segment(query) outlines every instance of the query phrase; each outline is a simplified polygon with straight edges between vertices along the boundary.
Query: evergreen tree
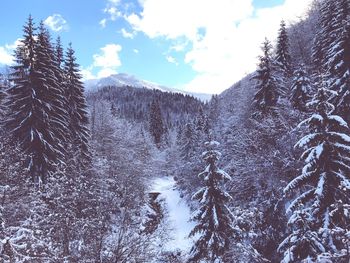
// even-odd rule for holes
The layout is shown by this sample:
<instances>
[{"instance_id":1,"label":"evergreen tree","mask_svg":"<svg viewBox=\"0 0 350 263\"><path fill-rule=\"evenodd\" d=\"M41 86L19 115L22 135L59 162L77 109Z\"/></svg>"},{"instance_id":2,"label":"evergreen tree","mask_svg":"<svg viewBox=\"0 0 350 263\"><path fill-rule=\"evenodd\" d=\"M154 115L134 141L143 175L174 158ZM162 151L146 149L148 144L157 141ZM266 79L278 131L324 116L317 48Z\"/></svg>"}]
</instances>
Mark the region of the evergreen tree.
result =
<instances>
[{"instance_id":1,"label":"evergreen tree","mask_svg":"<svg viewBox=\"0 0 350 263\"><path fill-rule=\"evenodd\" d=\"M295 71L294 76L293 83L291 87L291 97L290 99L294 108L303 111L307 110L306 109L306 105L309 99L310 99L311 91L312 91L310 79L308 78L307 73L303 65L302 65Z\"/></svg>"},{"instance_id":2,"label":"evergreen tree","mask_svg":"<svg viewBox=\"0 0 350 263\"><path fill-rule=\"evenodd\" d=\"M51 69L51 62L48 55L47 44L47 39L44 35L44 30L41 25L37 41L35 40L33 19L30 16L27 23L24 27L24 35L20 45L16 49L15 54L16 64L13 68L12 80L14 85L9 88L8 92L9 96L8 105L10 115L6 122L6 126L12 135L14 140L19 142L28 156L28 168L34 183L39 184L45 181L48 173L54 170L55 163L61 158L62 154L60 145L56 140L55 135L61 131L54 130L62 125L59 125L60 119L57 115L55 104L60 102L55 102L59 92L56 85L54 75Z\"/></svg>"},{"instance_id":3,"label":"evergreen tree","mask_svg":"<svg viewBox=\"0 0 350 263\"><path fill-rule=\"evenodd\" d=\"M55 54L56 62L58 67L61 68L64 61L64 51L62 45L60 36L58 36L56 40L55 50Z\"/></svg>"},{"instance_id":4,"label":"evergreen tree","mask_svg":"<svg viewBox=\"0 0 350 263\"><path fill-rule=\"evenodd\" d=\"M286 25L283 19L281 22L277 40L276 54L275 61L280 70L288 77L291 73L292 68L291 65L291 58L289 50L289 40L286 28Z\"/></svg>"},{"instance_id":5,"label":"evergreen tree","mask_svg":"<svg viewBox=\"0 0 350 263\"><path fill-rule=\"evenodd\" d=\"M64 144L67 139L68 117L66 109L67 102L64 93L62 72L58 65L48 30L45 27L42 21L39 26L38 39L36 49L36 69L40 72L44 79L39 76L38 77L41 86L47 86L46 88L47 92L43 92L46 97L45 101L50 105L49 110L49 120L53 135L55 140L54 144L57 149L57 156L62 162L65 154Z\"/></svg>"},{"instance_id":6,"label":"evergreen tree","mask_svg":"<svg viewBox=\"0 0 350 263\"><path fill-rule=\"evenodd\" d=\"M196 139L196 134L191 123L187 123L184 127L184 129L182 132L181 140L180 145L181 156L184 160L188 160L192 157L194 153L196 148L196 144L197 140Z\"/></svg>"},{"instance_id":7,"label":"evergreen tree","mask_svg":"<svg viewBox=\"0 0 350 263\"><path fill-rule=\"evenodd\" d=\"M218 121L219 114L220 108L220 101L218 97L218 95L212 95L212 97L210 101L209 102L209 112L208 117L209 121L208 121L211 125L209 126L214 126L215 122Z\"/></svg>"},{"instance_id":8,"label":"evergreen tree","mask_svg":"<svg viewBox=\"0 0 350 263\"><path fill-rule=\"evenodd\" d=\"M289 220L292 232L281 244L279 250L284 252L284 262L299 262L304 259L320 260L327 257L333 262L346 262L345 258L349 259L347 243L349 231L350 218L346 209L338 209L340 204L344 206L350 206L350 142L349 129L346 123L340 116L332 115L334 107L329 101L329 95L334 93L325 87L321 87L310 104L315 106L316 113L298 125L308 125L310 132L295 145L306 149L301 157L306 162L301 174L291 181L284 190L286 194L293 191L298 194L301 190L302 194L298 195L288 207L287 212L292 214Z\"/></svg>"},{"instance_id":9,"label":"evergreen tree","mask_svg":"<svg viewBox=\"0 0 350 263\"><path fill-rule=\"evenodd\" d=\"M89 147L89 133L88 124L89 122L88 117L87 106L84 94L84 88L79 71L79 66L76 62L75 53L70 42L66 53L66 57L64 63L64 82L65 92L68 103L68 112L70 136L72 154L77 158L77 160L83 167L89 164L91 160L91 155Z\"/></svg>"},{"instance_id":10,"label":"evergreen tree","mask_svg":"<svg viewBox=\"0 0 350 263\"><path fill-rule=\"evenodd\" d=\"M6 93L5 89L6 89L5 85L1 80L0 78L0 127L2 126L2 122L4 117L5 117L5 109L6 111L5 103Z\"/></svg>"},{"instance_id":11,"label":"evergreen tree","mask_svg":"<svg viewBox=\"0 0 350 263\"><path fill-rule=\"evenodd\" d=\"M318 30L314 39L314 43L312 49L312 54L314 65L315 71L319 74L324 74L327 70L327 56L328 50L331 45L335 39L334 30L335 12L338 8L336 5L335 0L328 1L322 1L321 4L320 17L318 23Z\"/></svg>"},{"instance_id":12,"label":"evergreen tree","mask_svg":"<svg viewBox=\"0 0 350 263\"><path fill-rule=\"evenodd\" d=\"M337 36L333 43L329 46L329 50L327 54L327 77L328 77L331 89L339 93L335 101L335 105L337 109L337 113L344 118L348 123L350 120L350 71L350 2L347 0L337 0L337 7L333 31L335 36Z\"/></svg>"},{"instance_id":13,"label":"evergreen tree","mask_svg":"<svg viewBox=\"0 0 350 263\"><path fill-rule=\"evenodd\" d=\"M199 110L198 116L196 118L196 130L198 131L202 131L200 132L204 131L205 127L205 123L206 117L205 115L202 107L200 107Z\"/></svg>"},{"instance_id":14,"label":"evergreen tree","mask_svg":"<svg viewBox=\"0 0 350 263\"><path fill-rule=\"evenodd\" d=\"M223 256L229 245L229 240L238 231L233 225L233 216L227 204L232 198L223 188L222 183L226 180L231 180L231 177L225 172L217 167L217 162L222 154L213 149L220 143L213 141L204 143L209 149L202 154L204 160L207 164L205 170L198 175L204 182L204 186L197 192L193 195L192 199L197 200L201 204L191 219L198 222L191 232L189 236L199 236L191 250L190 255L190 262L197 262L201 260L206 260L210 262L222 262Z\"/></svg>"},{"instance_id":15,"label":"evergreen tree","mask_svg":"<svg viewBox=\"0 0 350 263\"><path fill-rule=\"evenodd\" d=\"M253 104L257 109L259 111L263 113L269 112L271 110L275 107L280 93L273 70L271 55L271 49L272 47L269 41L266 38L262 46L263 56L260 56L260 60L259 67L257 71L257 75L253 78L257 80L257 84L256 88L258 89L254 97Z\"/></svg>"},{"instance_id":16,"label":"evergreen tree","mask_svg":"<svg viewBox=\"0 0 350 263\"><path fill-rule=\"evenodd\" d=\"M154 139L154 142L159 146L162 137L165 132L162 116L160 106L156 99L151 103L150 109L149 126L150 132Z\"/></svg>"}]
</instances>

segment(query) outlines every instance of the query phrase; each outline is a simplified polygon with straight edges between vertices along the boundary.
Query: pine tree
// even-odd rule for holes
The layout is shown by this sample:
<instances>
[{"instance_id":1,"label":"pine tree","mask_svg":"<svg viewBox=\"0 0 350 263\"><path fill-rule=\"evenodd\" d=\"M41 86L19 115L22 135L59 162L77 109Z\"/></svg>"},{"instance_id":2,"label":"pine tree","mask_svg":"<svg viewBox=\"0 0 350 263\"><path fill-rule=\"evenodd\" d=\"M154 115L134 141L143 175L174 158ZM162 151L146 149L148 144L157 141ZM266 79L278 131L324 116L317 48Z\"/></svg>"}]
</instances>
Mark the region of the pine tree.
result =
<instances>
[{"instance_id":1,"label":"pine tree","mask_svg":"<svg viewBox=\"0 0 350 263\"><path fill-rule=\"evenodd\" d=\"M327 55L329 48L335 39L334 30L334 22L336 18L335 12L338 8L336 5L335 0L328 1L321 1L321 7L320 16L318 24L318 30L314 39L314 42L312 50L312 55L314 63L314 67L315 71L319 74L324 74L327 70Z\"/></svg>"},{"instance_id":2,"label":"pine tree","mask_svg":"<svg viewBox=\"0 0 350 263\"><path fill-rule=\"evenodd\" d=\"M18 141L28 156L28 169L34 182L40 184L45 181L49 173L54 170L55 165L62 155L60 144L56 140L56 136L59 131L54 129L58 126L60 119L55 111L58 92L54 75L51 69L51 63L47 48L47 39L44 34L42 25L36 42L34 33L35 29L33 20L30 16L27 23L24 27L24 34L23 39L15 52L16 60L16 64L13 68L12 80L14 85L9 88L8 92L9 96L8 105L10 115L6 122L6 126L15 141ZM54 123L58 125L51 125Z\"/></svg>"},{"instance_id":3,"label":"pine tree","mask_svg":"<svg viewBox=\"0 0 350 263\"><path fill-rule=\"evenodd\" d=\"M346 206L350 205L350 142L349 129L345 121L339 116L332 114L334 107L329 101L329 97L333 92L322 86L310 104L315 106L316 112L309 118L300 123L299 126L307 125L310 132L295 145L306 149L301 157L306 162L301 174L291 181L284 189L285 193L302 191L302 194L298 195L288 207L287 212L292 214L288 222L292 228L292 232L281 244L279 250L284 252L285 257L283 262L298 262L304 259L314 260L328 257L335 262L343 262L347 247L346 240L349 233L350 218L346 209L338 210L340 203Z\"/></svg>"},{"instance_id":4,"label":"pine tree","mask_svg":"<svg viewBox=\"0 0 350 263\"><path fill-rule=\"evenodd\" d=\"M253 104L259 112L266 113L274 109L276 105L279 96L281 92L280 91L277 84L276 79L274 75L272 62L271 55L271 49L272 47L269 41L266 38L262 46L263 56L260 56L260 60L259 67L257 71L257 75L253 78L257 80L257 84L256 88L258 89L254 97Z\"/></svg>"},{"instance_id":5,"label":"pine tree","mask_svg":"<svg viewBox=\"0 0 350 263\"><path fill-rule=\"evenodd\" d=\"M198 115L196 118L194 124L197 141L197 147L199 143L199 145L202 145L205 141L210 140L210 135L209 118L204 112L203 108L201 107L200 106Z\"/></svg>"},{"instance_id":6,"label":"pine tree","mask_svg":"<svg viewBox=\"0 0 350 263\"><path fill-rule=\"evenodd\" d=\"M200 205L192 218L197 223L191 232L189 236L199 236L191 250L190 255L190 262L197 262L201 260L206 260L209 262L222 262L223 256L229 245L229 239L233 237L238 231L233 225L233 216L227 204L232 198L223 188L222 183L226 180L231 180L231 177L225 172L217 167L217 162L222 154L213 149L220 143L213 141L204 143L209 149L203 153L202 156L207 165L204 171L198 175L204 182L204 186L197 192L193 195L192 199L197 200Z\"/></svg>"},{"instance_id":7,"label":"pine tree","mask_svg":"<svg viewBox=\"0 0 350 263\"><path fill-rule=\"evenodd\" d=\"M348 0L337 0L337 13L334 20L333 29L334 35L338 37L330 44L326 58L327 64L327 77L328 77L331 89L339 93L339 94L335 99L335 105L337 109L337 113L349 122L350 120L350 87L350 17L350 4Z\"/></svg>"},{"instance_id":8,"label":"pine tree","mask_svg":"<svg viewBox=\"0 0 350 263\"><path fill-rule=\"evenodd\" d=\"M291 58L289 50L289 40L286 28L286 25L283 19L281 22L277 40L276 54L275 61L280 70L288 77L291 73L292 68L291 63Z\"/></svg>"},{"instance_id":9,"label":"pine tree","mask_svg":"<svg viewBox=\"0 0 350 263\"><path fill-rule=\"evenodd\" d=\"M182 132L181 140L180 141L180 145L181 157L185 160L189 160L193 155L195 151L197 142L196 138L196 134L192 124L191 123L187 123L184 127L184 129Z\"/></svg>"},{"instance_id":10,"label":"pine tree","mask_svg":"<svg viewBox=\"0 0 350 263\"><path fill-rule=\"evenodd\" d=\"M38 44L36 47L36 54L37 62L36 69L43 75L44 79L40 79L40 76L38 77L42 86L47 85L46 89L47 89L45 101L50 105L49 109L50 113L49 114L50 124L55 141L54 145L57 150L57 158L63 162L65 151L63 147L67 139L68 129L68 114L65 108L67 104L64 92L63 79L63 72L59 67L55 55L53 46L50 41L51 41L49 33L42 21L39 26L38 40Z\"/></svg>"},{"instance_id":11,"label":"pine tree","mask_svg":"<svg viewBox=\"0 0 350 263\"><path fill-rule=\"evenodd\" d=\"M165 132L164 127L161 111L159 103L155 100L154 100L151 105L150 108L149 126L150 132L154 139L154 142L159 146L161 139Z\"/></svg>"},{"instance_id":12,"label":"pine tree","mask_svg":"<svg viewBox=\"0 0 350 263\"><path fill-rule=\"evenodd\" d=\"M68 103L68 113L70 136L71 148L73 156L77 159L78 163L84 167L90 163L91 159L91 155L89 145L89 133L88 124L89 122L88 117L87 106L84 94L84 89L79 70L79 66L76 62L75 53L70 42L70 44L66 52L66 57L64 63L64 84L65 92Z\"/></svg>"},{"instance_id":13,"label":"pine tree","mask_svg":"<svg viewBox=\"0 0 350 263\"><path fill-rule=\"evenodd\" d=\"M304 111L307 109L306 105L310 98L312 89L310 80L307 75L307 73L304 67L304 65L302 65L295 71L294 76L293 83L291 87L291 97L290 99L294 108L299 110Z\"/></svg>"},{"instance_id":14,"label":"pine tree","mask_svg":"<svg viewBox=\"0 0 350 263\"><path fill-rule=\"evenodd\" d=\"M220 101L218 97L218 95L212 95L210 102L209 100L209 105L208 122L212 125L210 126L214 126L215 122L218 121L219 114L220 108Z\"/></svg>"},{"instance_id":15,"label":"pine tree","mask_svg":"<svg viewBox=\"0 0 350 263\"><path fill-rule=\"evenodd\" d=\"M1 127L3 123L2 123L5 116L6 107L5 106L6 93L5 89L6 89L5 85L0 78L0 127Z\"/></svg>"},{"instance_id":16,"label":"pine tree","mask_svg":"<svg viewBox=\"0 0 350 263\"><path fill-rule=\"evenodd\" d=\"M64 61L64 51L62 45L60 36L58 36L56 40L55 50L55 54L56 62L58 67L61 68Z\"/></svg>"},{"instance_id":17,"label":"pine tree","mask_svg":"<svg viewBox=\"0 0 350 263\"><path fill-rule=\"evenodd\" d=\"M196 130L199 131L203 131L205 127L204 128L205 124L205 120L206 118L202 107L200 107L199 110L198 116L196 118Z\"/></svg>"}]
</instances>

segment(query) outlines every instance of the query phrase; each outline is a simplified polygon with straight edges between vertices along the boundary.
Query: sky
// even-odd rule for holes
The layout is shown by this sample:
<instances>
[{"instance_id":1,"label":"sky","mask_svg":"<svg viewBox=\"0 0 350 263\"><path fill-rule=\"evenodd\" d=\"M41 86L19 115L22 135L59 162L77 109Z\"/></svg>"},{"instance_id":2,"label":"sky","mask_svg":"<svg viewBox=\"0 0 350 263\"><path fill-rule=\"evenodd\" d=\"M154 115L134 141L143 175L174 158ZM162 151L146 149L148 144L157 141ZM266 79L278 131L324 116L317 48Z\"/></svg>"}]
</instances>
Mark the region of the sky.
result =
<instances>
[{"instance_id":1,"label":"sky","mask_svg":"<svg viewBox=\"0 0 350 263\"><path fill-rule=\"evenodd\" d=\"M84 79L100 78L119 73L125 73L172 88L194 92L211 93L220 93L251 72L256 68L261 45L265 37L275 42L280 22L283 18L289 24L294 23L304 16L312 0L112 0L1 0L0 31L0 66L11 65L13 51L22 35L22 29L29 15L32 15L36 24L43 20L51 32L54 41L59 34L64 45L72 42Z\"/></svg>"}]
</instances>

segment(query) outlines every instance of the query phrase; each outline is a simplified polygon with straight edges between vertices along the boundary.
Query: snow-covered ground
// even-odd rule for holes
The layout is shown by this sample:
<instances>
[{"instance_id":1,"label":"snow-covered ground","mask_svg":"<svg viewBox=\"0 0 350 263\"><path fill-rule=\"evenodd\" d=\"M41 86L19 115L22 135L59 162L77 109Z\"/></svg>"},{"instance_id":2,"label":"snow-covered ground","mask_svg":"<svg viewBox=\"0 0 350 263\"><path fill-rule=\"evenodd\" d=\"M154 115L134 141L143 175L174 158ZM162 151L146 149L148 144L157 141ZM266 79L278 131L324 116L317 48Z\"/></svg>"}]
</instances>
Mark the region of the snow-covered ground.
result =
<instances>
[{"instance_id":1,"label":"snow-covered ground","mask_svg":"<svg viewBox=\"0 0 350 263\"><path fill-rule=\"evenodd\" d=\"M179 249L183 251L189 251L192 245L192 241L187 237L194 226L194 222L189 222L190 217L191 213L189 208L184 200L180 197L180 193L175 187L176 183L172 177L164 177L160 178L156 178L152 185L151 192L159 192L161 198L164 198L168 211L168 220L170 224L171 233L169 233L171 239L165 246L166 249L171 251Z\"/></svg>"}]
</instances>

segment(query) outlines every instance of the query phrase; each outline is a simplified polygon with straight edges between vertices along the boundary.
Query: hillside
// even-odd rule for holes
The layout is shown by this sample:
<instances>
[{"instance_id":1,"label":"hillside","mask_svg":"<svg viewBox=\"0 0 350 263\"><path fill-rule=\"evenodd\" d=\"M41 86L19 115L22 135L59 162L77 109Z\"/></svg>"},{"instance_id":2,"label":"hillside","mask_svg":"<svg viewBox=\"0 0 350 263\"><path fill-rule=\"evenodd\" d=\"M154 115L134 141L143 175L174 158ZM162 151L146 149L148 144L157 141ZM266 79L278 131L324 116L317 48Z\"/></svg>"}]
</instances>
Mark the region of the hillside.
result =
<instances>
[{"instance_id":1,"label":"hillside","mask_svg":"<svg viewBox=\"0 0 350 263\"><path fill-rule=\"evenodd\" d=\"M180 93L184 95L189 95L199 99L205 102L210 100L212 94L198 93L194 93L178 90L147 81L139 79L135 76L124 73L121 73L113 75L99 79L93 79L85 81L84 85L87 91L95 91L101 88L109 86L118 87L124 87L143 88L153 90L157 90L165 92L176 93Z\"/></svg>"},{"instance_id":2,"label":"hillside","mask_svg":"<svg viewBox=\"0 0 350 263\"><path fill-rule=\"evenodd\" d=\"M15 48L13 65L0 73L0 262L9 263L239 263L350 263L350 0L318 0L311 5L307 16L288 26L281 20L276 40L264 39L255 70L218 95L198 94L185 93L123 73L83 83L80 67L72 45L64 47L59 39L54 43L44 22L36 24L30 15ZM121 45L109 44L91 57L95 60L89 69L116 72L121 63L118 53L122 50ZM116 15L100 22L99 34L104 32L106 24L124 18L115 7L120 1L108 1L104 14ZM176 68L183 67L170 54L172 47L160 57ZM131 64L143 51L124 46ZM199 46L209 33L202 29L194 32ZM120 31L128 40L137 39L141 26L134 32ZM143 14L126 17L141 24ZM184 62L193 62L185 55Z\"/></svg>"}]
</instances>

